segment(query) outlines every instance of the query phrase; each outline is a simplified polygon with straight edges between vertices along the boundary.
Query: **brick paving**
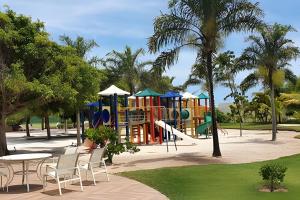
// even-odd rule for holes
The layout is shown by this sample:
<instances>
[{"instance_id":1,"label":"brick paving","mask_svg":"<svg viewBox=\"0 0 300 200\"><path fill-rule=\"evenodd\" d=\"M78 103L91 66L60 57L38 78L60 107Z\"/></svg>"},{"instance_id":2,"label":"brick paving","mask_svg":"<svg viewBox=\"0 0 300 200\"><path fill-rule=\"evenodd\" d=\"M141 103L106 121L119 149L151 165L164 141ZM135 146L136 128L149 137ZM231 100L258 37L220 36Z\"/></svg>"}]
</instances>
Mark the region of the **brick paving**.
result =
<instances>
[{"instance_id":1,"label":"brick paving","mask_svg":"<svg viewBox=\"0 0 300 200\"><path fill-rule=\"evenodd\" d=\"M30 192L27 193L26 186L21 184L22 177L19 175L15 175L12 183L10 184L8 193L5 191L0 190L0 200L15 200L19 199L26 200L35 200L39 199L43 200L60 199L65 199L80 200L87 199L91 200L95 199L100 200L141 200L139 199L148 200L165 200L167 199L164 195L153 189L139 182L122 177L114 175L110 175L110 180L108 183L104 174L96 174L97 185L95 187L89 176L87 181L84 173L82 174L84 191L82 193L80 190L79 182L72 184L68 182L66 188L64 188L62 183L62 191L63 195L59 197L59 193L57 185L55 181L50 179L48 182L45 192L43 192L42 185L41 181L37 177L35 173L29 175L30 185ZM22 165L13 165L14 169L20 169ZM34 166L31 166L32 169L35 169Z\"/></svg>"}]
</instances>

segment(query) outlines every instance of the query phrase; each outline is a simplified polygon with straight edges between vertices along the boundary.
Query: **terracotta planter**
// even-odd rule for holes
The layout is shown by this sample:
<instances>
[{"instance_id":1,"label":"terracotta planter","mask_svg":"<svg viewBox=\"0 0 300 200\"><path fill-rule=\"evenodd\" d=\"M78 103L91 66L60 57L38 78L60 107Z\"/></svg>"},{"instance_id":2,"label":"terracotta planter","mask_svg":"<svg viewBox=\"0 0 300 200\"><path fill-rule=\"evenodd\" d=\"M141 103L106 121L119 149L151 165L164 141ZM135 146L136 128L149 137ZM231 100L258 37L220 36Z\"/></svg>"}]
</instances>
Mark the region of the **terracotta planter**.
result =
<instances>
[{"instance_id":1,"label":"terracotta planter","mask_svg":"<svg viewBox=\"0 0 300 200\"><path fill-rule=\"evenodd\" d=\"M87 138L85 138L83 145L88 148L90 149L90 151L93 149L97 148L97 144L91 140Z\"/></svg>"}]
</instances>

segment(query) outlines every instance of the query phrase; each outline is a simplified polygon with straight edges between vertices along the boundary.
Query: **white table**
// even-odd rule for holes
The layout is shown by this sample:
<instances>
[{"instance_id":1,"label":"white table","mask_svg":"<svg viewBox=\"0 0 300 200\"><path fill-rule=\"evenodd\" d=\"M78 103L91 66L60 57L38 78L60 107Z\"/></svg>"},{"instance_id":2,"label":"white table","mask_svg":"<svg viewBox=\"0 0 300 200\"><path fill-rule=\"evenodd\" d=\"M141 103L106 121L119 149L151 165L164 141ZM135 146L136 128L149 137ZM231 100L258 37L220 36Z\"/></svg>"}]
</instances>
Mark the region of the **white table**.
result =
<instances>
[{"instance_id":1,"label":"white table","mask_svg":"<svg viewBox=\"0 0 300 200\"><path fill-rule=\"evenodd\" d=\"M11 155L0 157L0 161L4 162L8 164L9 171L13 174L8 182L8 184L12 182L15 173L11 164L16 163L22 163L22 184L24 184L24 178L26 179L27 191L28 193L29 191L29 183L28 179L29 169L29 163L34 161L38 161L37 167L36 168L36 172L39 179L42 180L41 177L41 169L42 165L46 159L52 157L52 154L46 153L29 153L27 154L19 154Z\"/></svg>"}]
</instances>

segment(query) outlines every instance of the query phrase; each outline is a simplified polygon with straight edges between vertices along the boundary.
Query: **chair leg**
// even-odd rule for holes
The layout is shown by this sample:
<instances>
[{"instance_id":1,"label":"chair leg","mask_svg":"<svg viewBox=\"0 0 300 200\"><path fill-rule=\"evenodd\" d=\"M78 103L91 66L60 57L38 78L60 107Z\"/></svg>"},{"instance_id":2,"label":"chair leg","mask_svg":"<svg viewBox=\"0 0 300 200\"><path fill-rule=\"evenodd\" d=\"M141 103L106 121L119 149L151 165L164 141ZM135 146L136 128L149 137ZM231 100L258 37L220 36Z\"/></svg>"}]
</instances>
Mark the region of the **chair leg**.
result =
<instances>
[{"instance_id":1,"label":"chair leg","mask_svg":"<svg viewBox=\"0 0 300 200\"><path fill-rule=\"evenodd\" d=\"M66 182L65 179L66 181L65 177L66 178L64 174L64 188L66 188Z\"/></svg>"},{"instance_id":2,"label":"chair leg","mask_svg":"<svg viewBox=\"0 0 300 200\"><path fill-rule=\"evenodd\" d=\"M61 187L59 177L57 175L57 181L60 197L62 194Z\"/></svg>"},{"instance_id":3,"label":"chair leg","mask_svg":"<svg viewBox=\"0 0 300 200\"><path fill-rule=\"evenodd\" d=\"M2 176L0 176L1 178L1 183L0 187L4 192L4 188L2 186Z\"/></svg>"},{"instance_id":4,"label":"chair leg","mask_svg":"<svg viewBox=\"0 0 300 200\"><path fill-rule=\"evenodd\" d=\"M96 185L95 176L93 171L93 167L91 166L90 168L93 180L94 184L95 185Z\"/></svg>"},{"instance_id":5,"label":"chair leg","mask_svg":"<svg viewBox=\"0 0 300 200\"><path fill-rule=\"evenodd\" d=\"M8 193L8 180L9 182L7 175L6 177L6 181L7 179L6 186L6 190Z\"/></svg>"},{"instance_id":6,"label":"chair leg","mask_svg":"<svg viewBox=\"0 0 300 200\"><path fill-rule=\"evenodd\" d=\"M106 165L104 159L102 162L104 166L105 171L107 179L108 183L109 181L109 177L107 171Z\"/></svg>"},{"instance_id":7,"label":"chair leg","mask_svg":"<svg viewBox=\"0 0 300 200\"><path fill-rule=\"evenodd\" d=\"M43 193L45 190L47 178L47 176L44 175L43 178Z\"/></svg>"},{"instance_id":8,"label":"chair leg","mask_svg":"<svg viewBox=\"0 0 300 200\"><path fill-rule=\"evenodd\" d=\"M77 168L79 179L81 190L82 191L83 191L82 178L81 177L80 168L79 167Z\"/></svg>"}]
</instances>

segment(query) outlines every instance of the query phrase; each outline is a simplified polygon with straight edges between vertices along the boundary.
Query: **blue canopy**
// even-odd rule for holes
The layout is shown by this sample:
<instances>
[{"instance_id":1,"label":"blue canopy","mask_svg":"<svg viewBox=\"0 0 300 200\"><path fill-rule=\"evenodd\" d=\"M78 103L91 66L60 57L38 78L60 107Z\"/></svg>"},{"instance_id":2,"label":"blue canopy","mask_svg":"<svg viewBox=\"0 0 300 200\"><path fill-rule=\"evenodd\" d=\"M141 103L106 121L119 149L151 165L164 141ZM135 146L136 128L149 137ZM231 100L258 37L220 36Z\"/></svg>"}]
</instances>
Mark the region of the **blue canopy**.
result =
<instances>
[{"instance_id":1,"label":"blue canopy","mask_svg":"<svg viewBox=\"0 0 300 200\"><path fill-rule=\"evenodd\" d=\"M99 102L97 101L98 102L93 102L86 104L87 106L92 107L98 107L99 106Z\"/></svg>"},{"instance_id":2,"label":"blue canopy","mask_svg":"<svg viewBox=\"0 0 300 200\"><path fill-rule=\"evenodd\" d=\"M183 96L178 93L180 92L171 91L166 92L165 94L160 97L163 98L172 98L177 97L181 97Z\"/></svg>"}]
</instances>

